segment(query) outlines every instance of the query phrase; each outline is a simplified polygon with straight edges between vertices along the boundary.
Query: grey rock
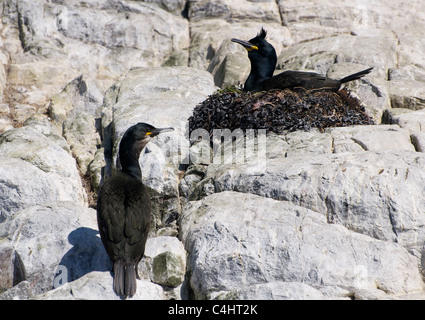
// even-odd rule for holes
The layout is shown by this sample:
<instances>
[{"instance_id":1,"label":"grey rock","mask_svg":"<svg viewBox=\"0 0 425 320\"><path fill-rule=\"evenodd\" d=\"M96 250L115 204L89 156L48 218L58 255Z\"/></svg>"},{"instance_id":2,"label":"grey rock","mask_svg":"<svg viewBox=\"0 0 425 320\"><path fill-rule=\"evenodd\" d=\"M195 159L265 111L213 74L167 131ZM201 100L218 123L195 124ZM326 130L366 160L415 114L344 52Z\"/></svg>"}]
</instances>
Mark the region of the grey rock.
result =
<instances>
[{"instance_id":1,"label":"grey rock","mask_svg":"<svg viewBox=\"0 0 425 320\"><path fill-rule=\"evenodd\" d=\"M40 300L120 300L120 297L116 295L112 289L113 285L113 278L109 272L105 272L93 271L74 281L66 284L58 288L36 296L33 299ZM146 280L137 280L137 292L131 297L126 298L129 300L163 300L163 291L162 287Z\"/></svg>"},{"instance_id":2,"label":"grey rock","mask_svg":"<svg viewBox=\"0 0 425 320\"><path fill-rule=\"evenodd\" d=\"M8 50L11 62L9 66L8 84L14 97L27 104L34 104L42 108L50 97L60 91L68 82L82 74L90 80L97 80L104 91L133 66L188 65L189 29L188 21L180 15L172 14L154 4L140 2L115 0L107 1L91 1L90 4L66 0L59 3L50 3L43 0L32 1L24 0L17 2L8 0L4 2L2 20L12 27L5 29L5 46ZM174 6L169 2L162 2L169 7Z\"/></svg>"},{"instance_id":3,"label":"grey rock","mask_svg":"<svg viewBox=\"0 0 425 320\"><path fill-rule=\"evenodd\" d=\"M401 151L373 152L368 151L360 153L345 153L279 158L267 160L266 167L260 170L258 162L254 161L245 164L209 166L205 179L198 184L194 193L198 195L206 194L196 189L205 188L205 182L211 186L212 192L235 191L254 194L279 200L285 200L321 213L325 216L328 222L340 224L352 230L386 241L396 241L419 259L422 254L422 242L425 236L421 227L423 223L424 193L424 172L425 158L422 153Z\"/></svg>"},{"instance_id":4,"label":"grey rock","mask_svg":"<svg viewBox=\"0 0 425 320\"><path fill-rule=\"evenodd\" d=\"M195 21L204 20L210 18L219 18L228 21L248 20L249 21L276 22L280 24L280 17L276 2L271 0L255 1L255 2L243 0L228 2L220 0L211 2L211 1L202 0L200 1L196 1L190 2L189 11L189 17L190 21Z\"/></svg>"},{"instance_id":5,"label":"grey rock","mask_svg":"<svg viewBox=\"0 0 425 320\"><path fill-rule=\"evenodd\" d=\"M412 144L415 146L416 151L421 152L425 152L425 132L416 132L411 135Z\"/></svg>"},{"instance_id":6,"label":"grey rock","mask_svg":"<svg viewBox=\"0 0 425 320\"><path fill-rule=\"evenodd\" d=\"M389 92L391 100L391 104L392 108L405 108L415 110L417 110L425 108L425 81L403 80L392 80L389 84Z\"/></svg>"},{"instance_id":7,"label":"grey rock","mask_svg":"<svg viewBox=\"0 0 425 320\"><path fill-rule=\"evenodd\" d=\"M93 190L97 194L99 188L102 182L102 173L104 168L106 164L104 158L104 150L105 149L101 148L99 150L98 148L94 154L93 159L89 164L88 167L88 171L90 178L91 186Z\"/></svg>"},{"instance_id":8,"label":"grey rock","mask_svg":"<svg viewBox=\"0 0 425 320\"><path fill-rule=\"evenodd\" d=\"M179 286L183 282L186 270L186 252L183 245L176 237L164 236L160 236L158 237L148 238L145 251L144 259L148 268L147 272L152 282L174 288Z\"/></svg>"},{"instance_id":9,"label":"grey rock","mask_svg":"<svg viewBox=\"0 0 425 320\"><path fill-rule=\"evenodd\" d=\"M388 123L396 124L412 133L415 132L425 131L425 109L415 111L411 111L407 109L400 109L398 108L396 112L391 111L395 109L389 109L387 117L388 119ZM405 110L404 112L400 110Z\"/></svg>"},{"instance_id":10,"label":"grey rock","mask_svg":"<svg viewBox=\"0 0 425 320\"><path fill-rule=\"evenodd\" d=\"M63 123L63 135L67 141L74 156L78 164L80 170L83 175L87 173L89 165L94 159L99 146L101 145L100 137L96 129L95 118L89 113L82 112L73 117L68 117Z\"/></svg>"},{"instance_id":11,"label":"grey rock","mask_svg":"<svg viewBox=\"0 0 425 320\"><path fill-rule=\"evenodd\" d=\"M423 283L414 257L399 244L381 241L349 230L339 224L329 224L323 214L290 203L237 192L221 192L209 196L199 201L188 203L181 218L181 236L189 255L190 285L197 298L209 298L221 292L237 290L241 288L250 288L254 285L278 282L301 282L318 290L334 287L338 287L348 291L353 295L359 290L372 288L380 290L388 294L398 294L423 292ZM288 295L300 296L300 286L288 289ZM312 297L320 297L316 290L308 289ZM248 298L250 290L244 289ZM341 298L335 295L331 298Z\"/></svg>"},{"instance_id":12,"label":"grey rock","mask_svg":"<svg viewBox=\"0 0 425 320\"><path fill-rule=\"evenodd\" d=\"M31 207L16 213L14 217L0 224L0 237L3 238L0 251L4 253L12 250L15 257L15 262L9 264L8 269L13 265L16 270L21 270L24 275L22 279L31 282L31 291L26 294L37 295L75 280L93 271L108 271L111 267L111 263L98 235L95 210L73 204L69 202L55 202L48 204ZM16 257L19 257L19 266L17 266ZM2 277L7 275L2 272Z\"/></svg>"},{"instance_id":13,"label":"grey rock","mask_svg":"<svg viewBox=\"0 0 425 320\"><path fill-rule=\"evenodd\" d=\"M216 298L220 299L251 300L322 300L326 299L326 296L318 290L307 284L299 282L291 282L277 281L261 284L257 284L240 289L227 293L220 293Z\"/></svg>"},{"instance_id":14,"label":"grey rock","mask_svg":"<svg viewBox=\"0 0 425 320\"><path fill-rule=\"evenodd\" d=\"M350 152L375 151L375 152L388 151L399 151L403 150L408 151L416 151L412 143L411 144L410 134L408 130L401 128L397 125L384 125L374 126L368 125L370 126L356 126L333 128L327 129L333 139L333 153Z\"/></svg>"},{"instance_id":15,"label":"grey rock","mask_svg":"<svg viewBox=\"0 0 425 320\"><path fill-rule=\"evenodd\" d=\"M82 113L86 113L96 117L100 117L100 108L103 102L103 94L97 85L91 80L86 80L83 76L79 76L67 84L60 93L53 95L49 103L49 114L52 119L60 125L61 125L63 121L72 116L75 117Z\"/></svg>"},{"instance_id":16,"label":"grey rock","mask_svg":"<svg viewBox=\"0 0 425 320\"><path fill-rule=\"evenodd\" d=\"M2 155L2 179L1 196L3 205L1 211L1 217L6 216L32 205L55 201L71 201L81 205L86 204L86 197L76 165L75 159L65 150L47 137L30 127L23 127L5 132L0 137L0 151Z\"/></svg>"}]
</instances>

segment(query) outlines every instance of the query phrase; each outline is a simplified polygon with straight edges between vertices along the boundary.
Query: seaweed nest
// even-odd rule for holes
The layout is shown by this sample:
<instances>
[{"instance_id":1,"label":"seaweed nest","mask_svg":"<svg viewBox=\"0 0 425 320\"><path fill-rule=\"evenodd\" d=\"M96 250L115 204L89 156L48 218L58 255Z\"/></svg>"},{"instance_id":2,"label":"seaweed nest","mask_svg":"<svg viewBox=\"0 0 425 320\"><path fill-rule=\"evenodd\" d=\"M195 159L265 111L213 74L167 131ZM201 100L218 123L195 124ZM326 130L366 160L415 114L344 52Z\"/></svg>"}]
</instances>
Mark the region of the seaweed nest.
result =
<instances>
[{"instance_id":1,"label":"seaweed nest","mask_svg":"<svg viewBox=\"0 0 425 320\"><path fill-rule=\"evenodd\" d=\"M195 107L193 114L189 119L189 134L196 129L206 129L212 137L213 129L229 129L233 131L238 128L243 130L248 129L266 129L267 133L271 131L280 134L300 130L308 131L313 128L318 128L322 133L325 128L358 125L369 125L374 124L372 118L368 116L359 100L351 96L347 90L343 89L337 92L313 92L304 90L292 91L288 89L254 93L241 91L235 87L230 87L217 92Z\"/></svg>"}]
</instances>

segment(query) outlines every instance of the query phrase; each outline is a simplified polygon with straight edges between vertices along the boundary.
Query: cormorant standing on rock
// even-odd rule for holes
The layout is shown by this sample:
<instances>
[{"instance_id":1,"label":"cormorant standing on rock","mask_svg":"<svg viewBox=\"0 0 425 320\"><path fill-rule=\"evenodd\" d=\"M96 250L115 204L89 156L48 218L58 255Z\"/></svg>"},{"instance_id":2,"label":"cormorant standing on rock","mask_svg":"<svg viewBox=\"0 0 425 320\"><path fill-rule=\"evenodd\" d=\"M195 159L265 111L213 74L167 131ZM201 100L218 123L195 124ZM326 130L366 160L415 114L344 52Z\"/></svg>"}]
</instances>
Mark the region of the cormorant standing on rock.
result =
<instances>
[{"instance_id":1,"label":"cormorant standing on rock","mask_svg":"<svg viewBox=\"0 0 425 320\"><path fill-rule=\"evenodd\" d=\"M98 195L97 210L97 216L100 235L104 246L113 263L114 276L113 287L117 294L125 297L134 295L136 291L136 277L139 278L137 268L139 262L143 256L151 220L151 201L148 191L141 181L142 175L138 160L142 150L151 138L163 132L173 131L173 128L157 128L145 123L139 123L129 128L122 137L119 148L119 157L122 170L105 181L101 187Z\"/></svg>"},{"instance_id":2,"label":"cormorant standing on rock","mask_svg":"<svg viewBox=\"0 0 425 320\"><path fill-rule=\"evenodd\" d=\"M233 38L230 40L244 46L248 53L251 64L251 70L244 86L244 91L264 91L272 89L290 89L303 88L307 90L326 91L332 91L337 92L340 88L341 84L358 79L371 72L372 68L367 69L351 75L339 80L331 79L319 74L313 72L291 71L285 71L275 76L273 76L277 61L277 56L274 47L265 40L266 36L266 31L262 28L261 32L255 37L248 41Z\"/></svg>"}]
</instances>

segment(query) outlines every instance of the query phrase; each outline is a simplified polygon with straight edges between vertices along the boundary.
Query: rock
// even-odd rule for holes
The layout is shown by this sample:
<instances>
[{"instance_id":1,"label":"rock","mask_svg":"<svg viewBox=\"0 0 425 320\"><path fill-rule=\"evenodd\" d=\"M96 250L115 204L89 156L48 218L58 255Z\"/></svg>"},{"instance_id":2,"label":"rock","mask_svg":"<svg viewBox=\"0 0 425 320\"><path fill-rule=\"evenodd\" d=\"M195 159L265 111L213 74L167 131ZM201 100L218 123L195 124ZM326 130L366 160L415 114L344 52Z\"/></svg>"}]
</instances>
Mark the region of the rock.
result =
<instances>
[{"instance_id":1,"label":"rock","mask_svg":"<svg viewBox=\"0 0 425 320\"><path fill-rule=\"evenodd\" d=\"M84 176L86 174L89 168L89 164L94 160L97 150L101 143L99 134L96 130L95 120L93 116L88 113L82 112L73 117L68 117L63 124L63 135L67 141L76 159L81 172Z\"/></svg>"},{"instance_id":2,"label":"rock","mask_svg":"<svg viewBox=\"0 0 425 320\"><path fill-rule=\"evenodd\" d=\"M389 92L391 100L391 108L405 108L414 110L425 109L425 81L417 81L409 80L411 81L401 80L392 80L389 84Z\"/></svg>"},{"instance_id":3,"label":"rock","mask_svg":"<svg viewBox=\"0 0 425 320\"><path fill-rule=\"evenodd\" d=\"M411 111L407 109L402 109L396 108L398 109L389 109L387 115L387 123L396 124L412 133L415 132L425 131L425 109L415 111ZM395 112L392 110L396 110Z\"/></svg>"},{"instance_id":4,"label":"rock","mask_svg":"<svg viewBox=\"0 0 425 320\"><path fill-rule=\"evenodd\" d=\"M92 81L84 79L83 76L79 76L66 85L60 93L54 95L50 100L48 109L50 117L57 123L61 125L63 121L72 116L75 117L82 113L86 113L94 117L100 117L100 108L103 102L103 94L96 84Z\"/></svg>"},{"instance_id":5,"label":"rock","mask_svg":"<svg viewBox=\"0 0 425 320\"><path fill-rule=\"evenodd\" d=\"M321 300L326 299L326 296L312 286L299 282L291 282L277 281L261 284L257 284L232 291L229 293L218 295L215 299L253 300Z\"/></svg>"},{"instance_id":6,"label":"rock","mask_svg":"<svg viewBox=\"0 0 425 320\"><path fill-rule=\"evenodd\" d=\"M68 82L82 74L92 80L97 80L104 91L133 66L188 65L189 31L188 21L180 15L171 14L154 4L140 2L113 0L106 2L77 3L71 0L66 0L59 3L47 3L42 0L32 1L22 0L18 2L6 0L3 6L2 20L10 27L5 29L5 46L8 50L11 62L9 66L8 83L13 95L24 103L42 106ZM169 8L174 6L169 2L163 2Z\"/></svg>"},{"instance_id":7,"label":"rock","mask_svg":"<svg viewBox=\"0 0 425 320\"><path fill-rule=\"evenodd\" d=\"M113 278L109 272L104 272L94 271L87 274L75 281L66 284L56 289L34 297L37 300L120 300L120 297L112 290L113 284ZM128 297L127 300L163 300L163 290L160 286L145 280L137 280L137 291L132 297Z\"/></svg>"},{"instance_id":8,"label":"rock","mask_svg":"<svg viewBox=\"0 0 425 320\"><path fill-rule=\"evenodd\" d=\"M97 194L97 193L102 181L102 173L105 166L104 155L104 148L99 148L101 149L97 149L94 155L93 160L89 163L88 168L88 173L89 173L92 190Z\"/></svg>"},{"instance_id":9,"label":"rock","mask_svg":"<svg viewBox=\"0 0 425 320\"><path fill-rule=\"evenodd\" d=\"M0 278L0 294L10 288L18 284L25 279L25 269L22 263L22 261L19 255L12 247L6 247L1 249L0 250L0 270L2 271L2 275Z\"/></svg>"},{"instance_id":10,"label":"rock","mask_svg":"<svg viewBox=\"0 0 425 320\"><path fill-rule=\"evenodd\" d=\"M375 152L386 151L399 151L397 150L416 151L411 141L410 135L408 130L401 128L397 125L381 125L377 126L358 126L335 128L328 129L333 139L333 153L350 152L375 151Z\"/></svg>"},{"instance_id":11,"label":"rock","mask_svg":"<svg viewBox=\"0 0 425 320\"><path fill-rule=\"evenodd\" d=\"M381 74L383 69L394 68L396 65L396 39L391 33L386 36L374 37L346 35L342 35L320 39L312 41L295 44L288 48L279 55L277 69L310 70L314 70L322 74L327 74L328 68L332 65L342 63L351 63L351 69L353 73L357 71L352 69L355 63L358 69L368 66L373 66L375 76ZM352 48L362 48L358 51L352 50Z\"/></svg>"},{"instance_id":12,"label":"rock","mask_svg":"<svg viewBox=\"0 0 425 320\"><path fill-rule=\"evenodd\" d=\"M285 201L278 201L257 196L235 192L221 192L209 196L199 201L188 203L181 218L181 237L189 254L188 261L189 265L190 285L197 298L209 298L223 292L233 292L241 289L248 298L255 285L278 282L299 282L312 287L305 291L312 298L321 296L314 288L319 291L335 287L341 288L353 295L360 289L377 289L388 294L398 294L423 292L423 283L414 257L399 244L381 241L352 231L340 225L327 223L324 215ZM297 297L306 289L299 285L287 286L287 295ZM339 295L329 298L341 298Z\"/></svg>"},{"instance_id":13,"label":"rock","mask_svg":"<svg viewBox=\"0 0 425 320\"><path fill-rule=\"evenodd\" d=\"M31 284L31 290L26 292L27 298L47 291L75 280L93 271L108 271L111 267L111 263L104 249L97 230L97 223L95 210L73 204L69 202L56 202L48 204L30 207L17 213L11 218L0 224L0 237L4 239L0 245L0 251L4 254L12 250L15 262L11 261L5 268L13 266L16 271L22 270L23 276L20 280L28 280ZM11 275L2 271L2 277Z\"/></svg>"},{"instance_id":14,"label":"rock","mask_svg":"<svg viewBox=\"0 0 425 320\"><path fill-rule=\"evenodd\" d=\"M14 121L18 122L19 123L23 123L26 119L30 117L36 112L36 108L30 105L15 105L12 112Z\"/></svg>"},{"instance_id":15,"label":"rock","mask_svg":"<svg viewBox=\"0 0 425 320\"><path fill-rule=\"evenodd\" d=\"M210 18L219 18L228 21L234 21L243 20L280 23L280 17L276 2L271 0L255 1L254 2L245 0L233 1L232 2L218 1L213 2L209 1L201 0L202 1L190 2L189 11L188 15L191 22L193 22Z\"/></svg>"},{"instance_id":16,"label":"rock","mask_svg":"<svg viewBox=\"0 0 425 320\"><path fill-rule=\"evenodd\" d=\"M152 282L162 285L168 286L173 288L179 286L183 282L185 273L184 264L183 260L179 259L175 256L168 252L165 252L158 255L152 259L152 269L151 278Z\"/></svg>"},{"instance_id":17,"label":"rock","mask_svg":"<svg viewBox=\"0 0 425 320\"><path fill-rule=\"evenodd\" d=\"M186 253L182 243L175 237L161 236L159 237L148 238L146 245L145 255L145 260L147 260L149 276L152 282L174 288L180 285L184 279L186 267Z\"/></svg>"},{"instance_id":18,"label":"rock","mask_svg":"<svg viewBox=\"0 0 425 320\"><path fill-rule=\"evenodd\" d=\"M35 114L27 119L23 124L24 127L33 129L42 134L52 141L59 145L60 147L70 153L69 147L66 141L62 136L62 129L57 127L55 123L52 120L52 119L42 114Z\"/></svg>"},{"instance_id":19,"label":"rock","mask_svg":"<svg viewBox=\"0 0 425 320\"><path fill-rule=\"evenodd\" d=\"M0 133L2 133L6 131L10 130L14 128L13 126L13 122L10 117L6 116L7 117L0 117Z\"/></svg>"},{"instance_id":20,"label":"rock","mask_svg":"<svg viewBox=\"0 0 425 320\"><path fill-rule=\"evenodd\" d=\"M288 143L285 156L288 157L301 154L306 154L310 153L317 154L323 154L332 153L332 147L333 141L331 135L326 133L322 134L317 131L313 130L311 131L307 131L291 132L284 136L284 140ZM267 150L271 150L268 147Z\"/></svg>"},{"instance_id":21,"label":"rock","mask_svg":"<svg viewBox=\"0 0 425 320\"><path fill-rule=\"evenodd\" d=\"M419 259L422 254L422 242L425 238L425 234L422 230L425 202L424 194L425 177L424 172L425 158L422 153L401 151L368 152L313 155L271 159L267 160L267 165L263 166L254 160L244 164L210 165L205 178L195 188L194 195L201 196L208 193L202 190L209 186L212 192L235 191L254 194L279 200L285 200L323 214L329 223L337 223L351 230L385 241L396 241Z\"/></svg>"},{"instance_id":22,"label":"rock","mask_svg":"<svg viewBox=\"0 0 425 320\"><path fill-rule=\"evenodd\" d=\"M156 4L163 9L172 13L178 16L185 15L185 11L186 1L184 0L165 0L167 1L161 0L144 0L141 2L150 3L154 3Z\"/></svg>"},{"instance_id":23,"label":"rock","mask_svg":"<svg viewBox=\"0 0 425 320\"><path fill-rule=\"evenodd\" d=\"M0 137L0 144L2 180L0 196L3 204L0 220L13 213L32 205L55 201L72 201L77 204L83 205L87 202L85 192L82 186L80 176L76 166L75 160L70 154L47 137L30 127L23 127L5 132Z\"/></svg>"},{"instance_id":24,"label":"rock","mask_svg":"<svg viewBox=\"0 0 425 320\"><path fill-rule=\"evenodd\" d=\"M421 152L425 152L425 132L416 132L411 135L412 143L415 147L416 151Z\"/></svg>"},{"instance_id":25,"label":"rock","mask_svg":"<svg viewBox=\"0 0 425 320\"><path fill-rule=\"evenodd\" d=\"M341 1L337 4L331 1L324 1L313 3L307 0L301 1L278 1L283 24L289 27L297 41L305 41L342 33L349 33L354 30L363 30L368 31L376 29L381 30L391 30L400 36L408 34L415 30L423 24L423 20L418 17L421 8L419 2L411 3L412 6L407 7L396 2L378 1L372 5L356 3L346 0ZM410 24L408 20L415 22Z\"/></svg>"}]
</instances>

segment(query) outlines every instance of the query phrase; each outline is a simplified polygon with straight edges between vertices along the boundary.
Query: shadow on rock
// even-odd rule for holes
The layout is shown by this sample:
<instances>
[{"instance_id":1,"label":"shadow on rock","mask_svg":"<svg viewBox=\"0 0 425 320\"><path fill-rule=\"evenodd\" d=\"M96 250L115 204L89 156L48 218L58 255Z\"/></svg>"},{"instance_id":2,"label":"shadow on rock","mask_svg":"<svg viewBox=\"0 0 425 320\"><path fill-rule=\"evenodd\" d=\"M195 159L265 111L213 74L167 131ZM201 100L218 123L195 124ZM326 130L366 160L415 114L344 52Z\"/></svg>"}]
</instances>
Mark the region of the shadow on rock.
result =
<instances>
[{"instance_id":1,"label":"shadow on rock","mask_svg":"<svg viewBox=\"0 0 425 320\"><path fill-rule=\"evenodd\" d=\"M112 268L112 264L103 246L97 230L85 227L80 227L69 234L68 239L69 243L73 246L62 258L56 271L53 283L54 288L58 287L64 284L75 280L93 271L110 271Z\"/></svg>"}]
</instances>

